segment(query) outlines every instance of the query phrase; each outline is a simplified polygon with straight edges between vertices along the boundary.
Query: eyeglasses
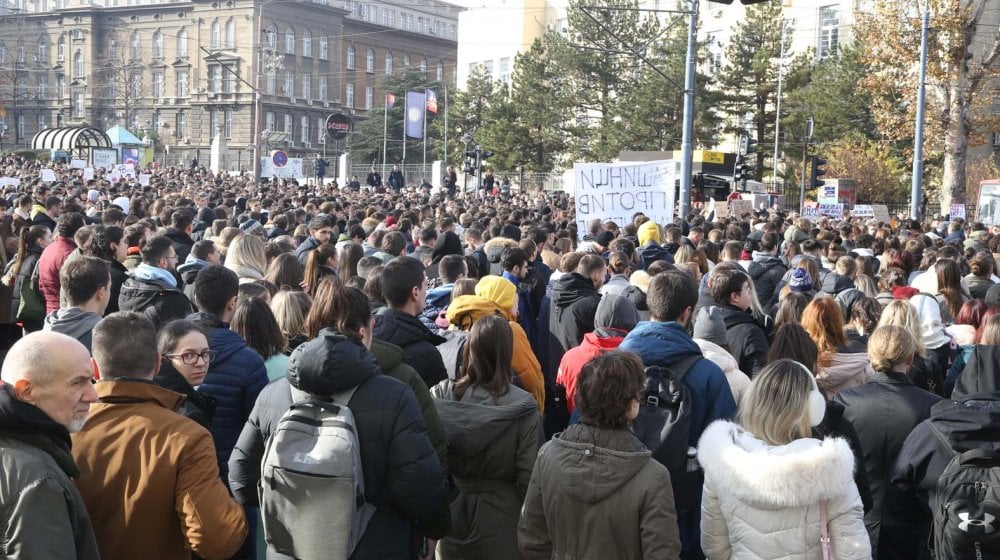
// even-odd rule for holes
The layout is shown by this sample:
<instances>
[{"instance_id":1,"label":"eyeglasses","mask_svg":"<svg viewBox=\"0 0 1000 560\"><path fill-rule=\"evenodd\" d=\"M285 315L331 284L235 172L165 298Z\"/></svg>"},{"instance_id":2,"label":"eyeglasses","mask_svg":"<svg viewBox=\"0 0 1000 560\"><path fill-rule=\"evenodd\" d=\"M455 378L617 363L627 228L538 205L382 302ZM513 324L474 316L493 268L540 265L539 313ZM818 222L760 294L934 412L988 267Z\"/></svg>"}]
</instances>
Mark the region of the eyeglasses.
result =
<instances>
[{"instance_id":1,"label":"eyeglasses","mask_svg":"<svg viewBox=\"0 0 1000 560\"><path fill-rule=\"evenodd\" d=\"M183 363L187 365L195 365L200 357L206 364L211 362L217 357L217 352L213 350L206 350L200 353L192 352L186 352L182 354L164 354L164 357L171 358L180 358Z\"/></svg>"}]
</instances>

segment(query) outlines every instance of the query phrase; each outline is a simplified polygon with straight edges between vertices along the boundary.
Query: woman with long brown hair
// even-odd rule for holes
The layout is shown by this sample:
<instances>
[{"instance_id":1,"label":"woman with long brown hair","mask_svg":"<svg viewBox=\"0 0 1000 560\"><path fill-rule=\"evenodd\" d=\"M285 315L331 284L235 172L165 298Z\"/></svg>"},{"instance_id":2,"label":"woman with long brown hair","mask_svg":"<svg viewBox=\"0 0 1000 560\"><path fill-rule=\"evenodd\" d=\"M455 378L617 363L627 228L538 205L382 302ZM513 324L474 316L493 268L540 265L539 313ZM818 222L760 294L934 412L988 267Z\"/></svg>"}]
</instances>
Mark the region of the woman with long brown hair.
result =
<instances>
[{"instance_id":1,"label":"woman with long brown hair","mask_svg":"<svg viewBox=\"0 0 1000 560\"><path fill-rule=\"evenodd\" d=\"M473 325L464 350L463 375L457 381L445 380L431 390L448 437L449 453L449 470L458 492L452 503L452 532L438 543L438 554L443 560L469 558L502 560L519 557L517 545L517 524L538 450L543 438L541 416L532 395L512 384L513 331L507 320L500 316L490 315L481 318Z\"/></svg>"},{"instance_id":2,"label":"woman with long brown hair","mask_svg":"<svg viewBox=\"0 0 1000 560\"><path fill-rule=\"evenodd\" d=\"M315 289L318 285L321 279L330 275L337 275L336 269L338 252L336 246L329 244L321 245L309 253L306 264L304 274L304 291L315 297Z\"/></svg>"},{"instance_id":3,"label":"woman with long brown hair","mask_svg":"<svg viewBox=\"0 0 1000 560\"><path fill-rule=\"evenodd\" d=\"M963 304L972 298L962 285L961 270L956 262L947 258L937 260L934 266L937 279L938 292L934 295L939 305L941 318L944 325L952 325L959 313Z\"/></svg>"},{"instance_id":4,"label":"woman with long brown hair","mask_svg":"<svg viewBox=\"0 0 1000 560\"><path fill-rule=\"evenodd\" d=\"M840 306L832 297L821 297L810 302L803 312L802 325L816 344L819 351L818 363L815 373L818 385L827 397L831 397L841 389L862 385L868 382L874 373L865 353L850 353L844 326L843 316Z\"/></svg>"}]
</instances>

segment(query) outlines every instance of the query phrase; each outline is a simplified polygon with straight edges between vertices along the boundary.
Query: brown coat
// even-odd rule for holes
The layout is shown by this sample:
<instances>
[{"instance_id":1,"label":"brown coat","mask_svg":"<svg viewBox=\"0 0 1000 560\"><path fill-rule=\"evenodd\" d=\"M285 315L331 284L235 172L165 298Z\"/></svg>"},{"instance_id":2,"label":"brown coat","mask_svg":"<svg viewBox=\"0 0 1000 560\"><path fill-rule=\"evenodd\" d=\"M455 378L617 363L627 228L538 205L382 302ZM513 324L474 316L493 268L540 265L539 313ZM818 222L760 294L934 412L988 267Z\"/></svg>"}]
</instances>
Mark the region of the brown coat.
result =
<instances>
[{"instance_id":1,"label":"brown coat","mask_svg":"<svg viewBox=\"0 0 1000 560\"><path fill-rule=\"evenodd\" d=\"M103 560L154 558L158 560L191 559L192 552L207 560L227 558L238 550L247 535L247 525L242 509L229 494L219 475L214 446L209 432L195 422L176 413L184 399L182 395L157 386L148 381L133 379L117 379L98 382L96 388L102 402L91 406L90 415L83 430L73 435L73 454L82 474L76 481L94 527Z\"/></svg>"}]
</instances>

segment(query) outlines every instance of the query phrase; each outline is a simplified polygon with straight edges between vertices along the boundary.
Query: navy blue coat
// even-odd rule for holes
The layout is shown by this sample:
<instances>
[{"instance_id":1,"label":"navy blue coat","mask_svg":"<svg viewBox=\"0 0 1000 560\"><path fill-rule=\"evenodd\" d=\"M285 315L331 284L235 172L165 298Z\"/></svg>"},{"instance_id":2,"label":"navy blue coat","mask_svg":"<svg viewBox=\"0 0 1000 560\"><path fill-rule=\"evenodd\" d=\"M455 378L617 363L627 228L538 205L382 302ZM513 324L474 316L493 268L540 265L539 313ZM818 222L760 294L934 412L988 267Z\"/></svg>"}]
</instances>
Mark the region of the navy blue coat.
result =
<instances>
[{"instance_id":1,"label":"navy blue coat","mask_svg":"<svg viewBox=\"0 0 1000 560\"><path fill-rule=\"evenodd\" d=\"M313 236L309 236L306 240L302 242L296 250L295 255L304 266L307 262L308 256L310 252L321 245L320 241Z\"/></svg>"},{"instance_id":2,"label":"navy blue coat","mask_svg":"<svg viewBox=\"0 0 1000 560\"><path fill-rule=\"evenodd\" d=\"M209 327L209 347L218 354L211 364L203 383L197 388L199 392L212 396L217 400L217 407L209 430L214 440L221 477L225 480L228 474L228 461L232 451L261 391L269 382L263 359L245 343L244 339L212 315L201 313L192 315L191 319Z\"/></svg>"}]
</instances>

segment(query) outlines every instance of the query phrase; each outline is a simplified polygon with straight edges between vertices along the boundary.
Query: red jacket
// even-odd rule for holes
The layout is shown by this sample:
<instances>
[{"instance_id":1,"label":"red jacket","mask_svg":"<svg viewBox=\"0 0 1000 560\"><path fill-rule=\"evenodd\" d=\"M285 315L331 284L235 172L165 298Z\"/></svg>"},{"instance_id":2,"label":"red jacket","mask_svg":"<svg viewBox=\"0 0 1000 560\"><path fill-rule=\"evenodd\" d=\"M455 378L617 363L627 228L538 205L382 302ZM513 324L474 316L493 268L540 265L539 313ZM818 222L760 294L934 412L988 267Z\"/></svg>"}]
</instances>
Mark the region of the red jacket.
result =
<instances>
[{"instance_id":1,"label":"red jacket","mask_svg":"<svg viewBox=\"0 0 1000 560\"><path fill-rule=\"evenodd\" d=\"M593 332L585 334L582 343L578 346L572 348L564 354L559 366L557 376L557 383L563 385L566 391L568 408L571 413L575 410L575 395L577 379L584 365L593 358L603 353L617 349L623 340L624 336L600 337Z\"/></svg>"},{"instance_id":2,"label":"red jacket","mask_svg":"<svg viewBox=\"0 0 1000 560\"><path fill-rule=\"evenodd\" d=\"M67 258L77 247L73 239L59 236L55 238L43 252L38 261L39 281L39 290L44 298L46 307L46 315L60 307L60 282L59 273Z\"/></svg>"}]
</instances>

